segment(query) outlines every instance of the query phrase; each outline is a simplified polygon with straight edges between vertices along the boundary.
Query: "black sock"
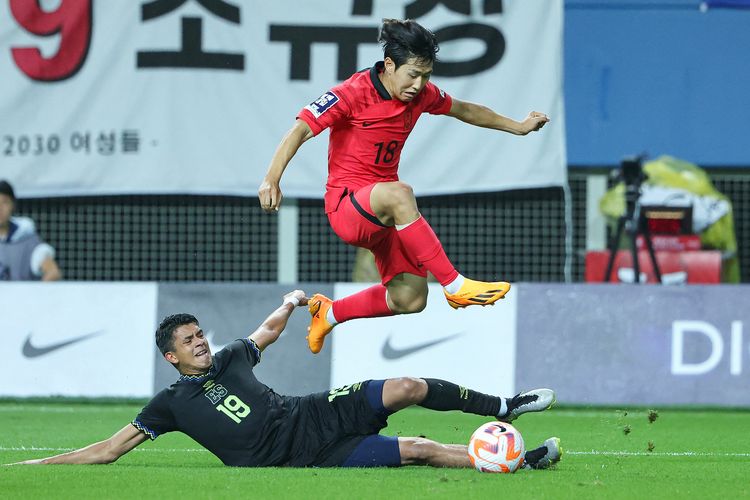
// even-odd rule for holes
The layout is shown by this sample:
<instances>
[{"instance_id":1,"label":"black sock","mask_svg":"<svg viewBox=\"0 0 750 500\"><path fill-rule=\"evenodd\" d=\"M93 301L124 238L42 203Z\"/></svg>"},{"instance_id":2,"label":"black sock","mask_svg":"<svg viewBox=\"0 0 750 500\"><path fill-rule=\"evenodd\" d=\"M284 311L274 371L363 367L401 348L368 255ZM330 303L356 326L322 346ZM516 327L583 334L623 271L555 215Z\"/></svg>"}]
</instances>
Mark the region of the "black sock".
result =
<instances>
[{"instance_id":1,"label":"black sock","mask_svg":"<svg viewBox=\"0 0 750 500\"><path fill-rule=\"evenodd\" d=\"M524 462L530 466L533 467L545 456L548 451L547 446L543 446L526 452L524 458Z\"/></svg>"},{"instance_id":2,"label":"black sock","mask_svg":"<svg viewBox=\"0 0 750 500\"><path fill-rule=\"evenodd\" d=\"M468 413L485 416L497 416L501 406L501 398L474 391L443 380L424 378L428 386L427 397L418 405L426 408L440 411L459 410Z\"/></svg>"}]
</instances>

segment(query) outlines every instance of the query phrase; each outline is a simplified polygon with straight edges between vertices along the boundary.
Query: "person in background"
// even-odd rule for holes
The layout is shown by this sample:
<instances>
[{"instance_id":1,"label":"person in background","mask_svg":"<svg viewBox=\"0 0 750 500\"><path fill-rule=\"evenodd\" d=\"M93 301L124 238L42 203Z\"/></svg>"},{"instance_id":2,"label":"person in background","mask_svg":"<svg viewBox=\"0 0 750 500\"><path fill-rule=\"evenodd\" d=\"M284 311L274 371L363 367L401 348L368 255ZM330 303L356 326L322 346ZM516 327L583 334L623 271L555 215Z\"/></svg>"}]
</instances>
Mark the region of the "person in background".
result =
<instances>
[{"instance_id":1,"label":"person in background","mask_svg":"<svg viewBox=\"0 0 750 500\"><path fill-rule=\"evenodd\" d=\"M55 260L55 249L50 245L42 240L38 234L33 220L27 217L21 217L13 216L16 198L13 188L6 180L0 180L0 281L53 281L62 279L62 274Z\"/></svg>"}]
</instances>

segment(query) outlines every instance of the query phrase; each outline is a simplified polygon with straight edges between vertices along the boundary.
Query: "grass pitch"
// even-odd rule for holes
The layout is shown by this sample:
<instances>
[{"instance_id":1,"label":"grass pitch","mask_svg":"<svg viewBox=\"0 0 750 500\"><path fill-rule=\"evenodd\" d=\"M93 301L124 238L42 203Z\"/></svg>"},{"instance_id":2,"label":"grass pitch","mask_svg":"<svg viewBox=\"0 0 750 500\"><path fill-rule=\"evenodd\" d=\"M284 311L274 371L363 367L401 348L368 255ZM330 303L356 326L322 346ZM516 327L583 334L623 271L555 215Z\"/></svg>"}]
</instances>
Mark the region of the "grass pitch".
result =
<instances>
[{"instance_id":1,"label":"grass pitch","mask_svg":"<svg viewBox=\"0 0 750 500\"><path fill-rule=\"evenodd\" d=\"M224 467L217 459L183 434L169 434L144 444L111 466L32 466L0 467L0 498L283 498L328 499L513 498L750 498L750 411L572 409L556 408L543 413L525 415L515 422L530 449L552 435L560 436L566 454L555 469L544 471L520 471L514 475L482 474L468 469L462 470L409 467L393 469L248 469ZM143 405L127 403L78 403L62 401L0 401L0 464L58 454L108 437L131 420ZM422 435L442 442L465 443L474 429L490 419L453 412L438 413L415 407L393 415L383 433L407 436Z\"/></svg>"}]
</instances>

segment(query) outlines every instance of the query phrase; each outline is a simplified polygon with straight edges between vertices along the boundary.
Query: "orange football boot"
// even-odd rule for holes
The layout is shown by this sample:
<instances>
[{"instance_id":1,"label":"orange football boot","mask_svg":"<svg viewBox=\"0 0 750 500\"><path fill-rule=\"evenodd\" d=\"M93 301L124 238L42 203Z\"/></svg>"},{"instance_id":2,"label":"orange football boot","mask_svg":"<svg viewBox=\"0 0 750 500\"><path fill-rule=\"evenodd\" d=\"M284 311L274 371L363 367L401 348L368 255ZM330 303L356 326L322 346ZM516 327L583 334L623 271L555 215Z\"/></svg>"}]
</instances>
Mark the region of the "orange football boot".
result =
<instances>
[{"instance_id":1,"label":"orange football boot","mask_svg":"<svg viewBox=\"0 0 750 500\"><path fill-rule=\"evenodd\" d=\"M319 353L323 346L325 336L332 332L333 326L326 319L327 312L332 306L333 301L327 297L321 294L316 294L308 301L308 309L311 315L311 322L308 328L308 334L307 338L309 349L315 354Z\"/></svg>"},{"instance_id":2,"label":"orange football boot","mask_svg":"<svg viewBox=\"0 0 750 500\"><path fill-rule=\"evenodd\" d=\"M458 292L454 294L450 294L444 291L448 304L455 309L462 308L472 305L480 305L484 306L493 304L498 300L504 297L510 289L510 284L506 282L485 282L477 281L465 278L464 282Z\"/></svg>"}]
</instances>

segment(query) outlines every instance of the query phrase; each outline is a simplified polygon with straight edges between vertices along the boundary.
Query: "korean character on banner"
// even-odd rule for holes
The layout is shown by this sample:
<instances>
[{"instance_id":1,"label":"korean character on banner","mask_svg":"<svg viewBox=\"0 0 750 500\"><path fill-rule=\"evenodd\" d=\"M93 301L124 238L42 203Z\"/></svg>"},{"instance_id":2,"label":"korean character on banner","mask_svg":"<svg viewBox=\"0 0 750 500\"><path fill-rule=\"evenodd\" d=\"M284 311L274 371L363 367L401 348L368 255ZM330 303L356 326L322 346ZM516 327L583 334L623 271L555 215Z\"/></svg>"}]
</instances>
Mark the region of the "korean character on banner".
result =
<instances>
[{"instance_id":1,"label":"korean character on banner","mask_svg":"<svg viewBox=\"0 0 750 500\"><path fill-rule=\"evenodd\" d=\"M472 19L467 19L464 23L447 26L433 31L441 44L456 40L477 40L485 45L485 52L477 57L463 61L443 61L437 60L434 65L434 75L455 77L472 75L489 69L499 63L504 54L506 45L504 36L500 30L492 24L476 22ZM472 0L417 0L405 6L405 18L414 19L426 15L439 5L459 14L469 16L472 12ZM496 14L502 14L503 10L502 0L482 0L483 15Z\"/></svg>"},{"instance_id":2,"label":"korean character on banner","mask_svg":"<svg viewBox=\"0 0 750 500\"><path fill-rule=\"evenodd\" d=\"M437 76L448 76L455 77L472 75L490 69L500 62L504 54L506 45L505 39L502 33L494 24L475 22L484 18L476 17L468 18L462 23L450 25L433 31L441 44L457 40L476 40L482 43L485 48L484 53L477 57L463 61L447 61L435 60L433 75ZM472 15L472 0L415 0L404 6L405 13L403 18L417 20L421 17L427 15L439 6L457 14L468 16ZM363 16L372 16L373 10L373 0L354 0L352 6L352 15ZM481 0L482 12L484 16L503 13L503 0Z\"/></svg>"},{"instance_id":3,"label":"korean character on banner","mask_svg":"<svg viewBox=\"0 0 750 500\"><path fill-rule=\"evenodd\" d=\"M75 152L83 151L88 154L90 151L90 132L74 132L70 138L70 143L71 149Z\"/></svg>"},{"instance_id":4,"label":"korean character on banner","mask_svg":"<svg viewBox=\"0 0 750 500\"><path fill-rule=\"evenodd\" d=\"M108 156L114 154L116 150L116 144L115 131L109 132L100 132L96 140L97 148L99 154L106 155Z\"/></svg>"},{"instance_id":5,"label":"korean character on banner","mask_svg":"<svg viewBox=\"0 0 750 500\"><path fill-rule=\"evenodd\" d=\"M199 17L192 17L186 16L181 18L181 51L154 50L154 51L137 51L137 68L198 68L232 70L244 71L244 53L208 52L203 50L203 19ZM145 22L155 19L170 13L185 4L188 0L154 0L141 4L141 20ZM240 8L222 0L191 0L198 2L205 10L218 17L231 23L240 25Z\"/></svg>"},{"instance_id":6,"label":"korean character on banner","mask_svg":"<svg viewBox=\"0 0 750 500\"><path fill-rule=\"evenodd\" d=\"M140 141L139 134L137 130L123 130L121 134L121 148L123 153L137 153L139 150Z\"/></svg>"}]
</instances>

